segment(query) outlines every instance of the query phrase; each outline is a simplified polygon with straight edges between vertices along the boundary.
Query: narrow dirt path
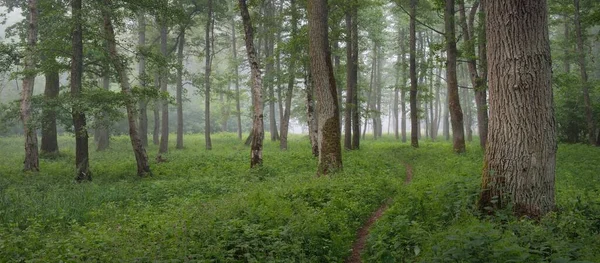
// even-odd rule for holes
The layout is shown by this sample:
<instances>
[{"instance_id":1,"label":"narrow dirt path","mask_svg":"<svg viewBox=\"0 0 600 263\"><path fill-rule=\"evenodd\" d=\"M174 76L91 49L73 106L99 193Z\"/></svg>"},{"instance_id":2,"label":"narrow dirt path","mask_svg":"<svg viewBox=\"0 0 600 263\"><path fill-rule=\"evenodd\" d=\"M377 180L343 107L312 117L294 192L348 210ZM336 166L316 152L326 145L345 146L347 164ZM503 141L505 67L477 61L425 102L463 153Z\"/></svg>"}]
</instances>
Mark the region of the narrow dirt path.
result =
<instances>
[{"instance_id":1,"label":"narrow dirt path","mask_svg":"<svg viewBox=\"0 0 600 263\"><path fill-rule=\"evenodd\" d=\"M345 262L348 263L362 263L361 255L365 247L366 243L369 233L369 231L372 226L383 214L388 208L392 200L388 199L371 215L365 224L361 227L357 233L357 237L352 247L352 252ZM413 173L413 169L411 165L405 162L406 175L404 183L408 184L412 181Z\"/></svg>"}]
</instances>

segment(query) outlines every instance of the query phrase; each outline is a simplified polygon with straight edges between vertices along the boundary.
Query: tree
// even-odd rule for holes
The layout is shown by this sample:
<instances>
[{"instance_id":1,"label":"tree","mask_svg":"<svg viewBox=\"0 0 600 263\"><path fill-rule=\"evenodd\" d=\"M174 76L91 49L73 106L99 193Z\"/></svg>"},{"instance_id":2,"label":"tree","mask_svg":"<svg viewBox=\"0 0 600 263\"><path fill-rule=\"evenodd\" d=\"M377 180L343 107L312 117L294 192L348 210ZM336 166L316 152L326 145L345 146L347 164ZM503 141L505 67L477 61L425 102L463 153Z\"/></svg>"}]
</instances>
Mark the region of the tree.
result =
<instances>
[{"instance_id":1,"label":"tree","mask_svg":"<svg viewBox=\"0 0 600 263\"><path fill-rule=\"evenodd\" d=\"M410 91L410 104L411 132L411 143L412 147L417 148L419 147L418 139L419 131L419 125L417 103L417 85L416 62L416 27L415 23L416 17L416 10L417 0L410 0L410 14L409 37L409 41L410 55L409 59L410 75L410 80L411 84Z\"/></svg>"},{"instance_id":2,"label":"tree","mask_svg":"<svg viewBox=\"0 0 600 263\"><path fill-rule=\"evenodd\" d=\"M211 46L212 38L214 38L214 34L211 34L213 30L214 25L213 16L213 11L212 0L208 0L207 13L208 17L205 29L205 81L205 95L205 106L204 110L205 114L205 146L206 150L212 150L211 134L210 111L210 101L211 97L210 93L211 89L211 79L212 65Z\"/></svg>"},{"instance_id":3,"label":"tree","mask_svg":"<svg viewBox=\"0 0 600 263\"><path fill-rule=\"evenodd\" d=\"M317 172L318 175L326 175L342 169L339 112L337 96L336 84L333 72L333 68L329 46L328 31L328 13L327 0L308 0L308 9L309 43L310 62L311 71L318 99L317 109L318 115L318 128L319 162Z\"/></svg>"},{"instance_id":4,"label":"tree","mask_svg":"<svg viewBox=\"0 0 600 263\"><path fill-rule=\"evenodd\" d=\"M38 19L37 0L29 0L27 5L29 13L28 16L27 31L28 35L27 40L27 47L25 60L23 84L22 86L20 111L21 117L24 127L25 141L24 146L25 150L24 171L39 171L38 141L35 127L31 121L31 98L33 94L34 84L36 74L35 69L37 61L36 56L36 48L38 24Z\"/></svg>"},{"instance_id":5,"label":"tree","mask_svg":"<svg viewBox=\"0 0 600 263\"><path fill-rule=\"evenodd\" d=\"M136 111L126 68L123 59L119 57L116 46L115 35L114 30L109 12L107 8L111 6L111 0L104 0L104 7L101 8L104 21L104 29L106 33L106 38L108 42L110 58L117 73L121 86L122 92L126 97L125 105L126 107L130 139L136 160L138 176L143 177L151 174L147 154L139 135L136 124Z\"/></svg>"},{"instance_id":6,"label":"tree","mask_svg":"<svg viewBox=\"0 0 600 263\"><path fill-rule=\"evenodd\" d=\"M446 0L445 19L445 29L447 61L446 77L448 88L448 95L450 116L452 128L453 144L453 149L455 153L463 153L466 151L465 144L463 120L463 115L461 107L458 89L457 70L457 66L456 62L457 58L457 50L456 45L454 15L455 6L454 0Z\"/></svg>"},{"instance_id":7,"label":"tree","mask_svg":"<svg viewBox=\"0 0 600 263\"><path fill-rule=\"evenodd\" d=\"M182 25L180 35L178 43L177 60L178 68L177 66L176 85L177 85L176 90L177 114L177 128L176 149L183 149L183 134L184 130L183 123L183 74L184 66L183 62L184 56L183 52L185 44L185 34L186 28Z\"/></svg>"},{"instance_id":8,"label":"tree","mask_svg":"<svg viewBox=\"0 0 600 263\"><path fill-rule=\"evenodd\" d=\"M553 109L552 78L546 0L527 1L506 0L504 1L486 1L487 55L489 66L490 117L489 134L486 150L479 207L484 210L511 207L516 215L538 218L553 210L555 206L555 179L556 135L555 119Z\"/></svg>"},{"instance_id":9,"label":"tree","mask_svg":"<svg viewBox=\"0 0 600 263\"><path fill-rule=\"evenodd\" d=\"M232 49L234 74L235 84L235 91L236 109L237 129L238 139L242 140L242 131L241 114L240 95L239 72L239 65L237 55L237 40L236 35L235 20L233 16L231 20L232 34Z\"/></svg>"},{"instance_id":10,"label":"tree","mask_svg":"<svg viewBox=\"0 0 600 263\"><path fill-rule=\"evenodd\" d=\"M280 138L280 149L285 150L287 149L287 140L288 136L289 122L291 110L291 106L293 94L293 89L295 84L296 76L296 62L298 58L298 54L297 47L296 43L294 43L297 37L298 15L296 3L296 0L290 0L291 20L290 22L291 26L291 30L290 34L291 42L290 59L288 69L288 85L285 96L285 108L282 119L280 122L281 127Z\"/></svg>"},{"instance_id":11,"label":"tree","mask_svg":"<svg viewBox=\"0 0 600 263\"><path fill-rule=\"evenodd\" d=\"M588 80L586 63L585 56L583 34L581 26L580 11L580 0L574 0L575 12L575 25L577 41L577 46L578 60L582 85L582 90L585 107L586 118L588 133L588 140L591 145L595 145L596 141L595 134L595 124L593 119L593 115L590 97L589 85Z\"/></svg>"},{"instance_id":12,"label":"tree","mask_svg":"<svg viewBox=\"0 0 600 263\"><path fill-rule=\"evenodd\" d=\"M251 167L254 167L262 165L262 152L264 136L264 131L262 97L262 78L258 59L254 45L253 32L252 24L247 5L246 0L238 0L245 33L245 42L248 59L251 68L251 72L252 90L251 88L253 107L253 123L251 133Z\"/></svg>"},{"instance_id":13,"label":"tree","mask_svg":"<svg viewBox=\"0 0 600 263\"><path fill-rule=\"evenodd\" d=\"M51 105L43 109L42 126L42 136L40 149L42 153L57 154L59 150L57 138L57 130L56 111L54 106L56 98L59 94L60 84L60 79L59 72L55 65L53 67L45 72L45 83L44 96ZM52 64L57 62L53 59Z\"/></svg>"},{"instance_id":14,"label":"tree","mask_svg":"<svg viewBox=\"0 0 600 263\"><path fill-rule=\"evenodd\" d=\"M143 146L148 146L148 123L147 108L148 100L142 99L139 103L139 109L140 113L139 118L139 129L140 139ZM146 44L146 21L144 12L140 11L138 15L138 49L143 50ZM146 73L146 57L145 52L141 51L138 66L138 77L140 80L140 87L143 89L147 87L148 77Z\"/></svg>"},{"instance_id":15,"label":"tree","mask_svg":"<svg viewBox=\"0 0 600 263\"><path fill-rule=\"evenodd\" d=\"M344 118L345 122L344 131L344 148L348 150L354 149L352 143L352 114L358 106L353 104L354 94L357 82L357 73L355 69L358 65L357 57L354 57L354 49L358 49L354 45L354 38L358 37L353 34L353 24L357 23L357 18L353 16L353 9L357 7L353 1L351 7L346 11L345 18L347 35L346 36L346 99L345 114Z\"/></svg>"},{"instance_id":16,"label":"tree","mask_svg":"<svg viewBox=\"0 0 600 263\"><path fill-rule=\"evenodd\" d=\"M76 102L81 97L82 85L83 61L82 23L82 0L72 0L72 7L73 26L72 43L73 51L71 62L71 95ZM86 116L82 109L75 104L72 110L72 115L74 127L74 131L76 140L76 151L75 155L76 163L76 182L91 181L92 176L89 165L88 135L86 125Z\"/></svg>"},{"instance_id":17,"label":"tree","mask_svg":"<svg viewBox=\"0 0 600 263\"><path fill-rule=\"evenodd\" d=\"M161 137L160 135L159 154L168 152L169 130L169 104L167 99L162 99L161 104L161 123L160 128ZM167 39L168 35L167 19L166 14L160 14L160 50L163 57L166 61L168 55L167 48ZM168 93L168 75L169 71L167 65L162 65L159 71L159 75L160 91L164 93ZM164 0L164 9L168 8L168 2Z\"/></svg>"}]
</instances>

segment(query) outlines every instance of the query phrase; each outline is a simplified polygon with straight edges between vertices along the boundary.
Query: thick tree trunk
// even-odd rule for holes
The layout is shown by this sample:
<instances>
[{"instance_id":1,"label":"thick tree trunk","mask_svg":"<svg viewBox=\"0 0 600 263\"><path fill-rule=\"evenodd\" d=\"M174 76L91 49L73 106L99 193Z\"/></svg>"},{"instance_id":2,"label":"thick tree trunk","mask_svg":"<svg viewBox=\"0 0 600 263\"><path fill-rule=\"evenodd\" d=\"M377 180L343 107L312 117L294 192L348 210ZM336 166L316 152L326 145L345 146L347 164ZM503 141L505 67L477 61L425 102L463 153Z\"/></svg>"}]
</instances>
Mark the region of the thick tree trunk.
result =
<instances>
[{"instance_id":1,"label":"thick tree trunk","mask_svg":"<svg viewBox=\"0 0 600 263\"><path fill-rule=\"evenodd\" d=\"M410 80L411 84L410 93L410 104L411 132L411 143L412 147L417 148L419 147L418 139L419 133L419 125L417 103L417 85L416 62L416 24L415 26L417 0L410 0L410 20L409 37L410 55L409 59L410 69Z\"/></svg>"},{"instance_id":2,"label":"thick tree trunk","mask_svg":"<svg viewBox=\"0 0 600 263\"><path fill-rule=\"evenodd\" d=\"M169 129L169 107L168 100L164 99L161 102L162 109L161 114L161 132L159 149L159 153L168 153ZM161 19L160 37L161 41L160 49L162 56L166 59L168 55L167 50L167 25L166 16ZM167 65L162 65L160 69L160 88L161 92L166 93L168 92L168 76L169 70Z\"/></svg>"},{"instance_id":3,"label":"thick tree trunk","mask_svg":"<svg viewBox=\"0 0 600 263\"><path fill-rule=\"evenodd\" d=\"M178 44L177 60L179 67L177 68L176 85L177 85L176 90L177 116L177 128L176 149L184 149L183 140L184 125L183 122L183 69L184 65L183 62L184 56L183 51L185 44L185 29L183 26Z\"/></svg>"},{"instance_id":4,"label":"thick tree trunk","mask_svg":"<svg viewBox=\"0 0 600 263\"><path fill-rule=\"evenodd\" d=\"M574 0L575 12L575 26L577 39L577 43L578 61L580 70L580 74L582 83L582 90L586 115L587 129L588 140L591 145L594 145L596 141L595 134L595 125L593 117L593 110L591 104L587 71L585 57L586 55L584 49L584 38L581 26L580 15L580 0Z\"/></svg>"},{"instance_id":5,"label":"thick tree trunk","mask_svg":"<svg viewBox=\"0 0 600 263\"><path fill-rule=\"evenodd\" d=\"M242 133L241 112L240 97L239 70L239 66L237 54L237 43L235 23L235 19L233 16L231 21L232 31L232 44L233 62L235 85L235 91L236 109L237 129L238 139L241 140L242 138Z\"/></svg>"},{"instance_id":6,"label":"thick tree trunk","mask_svg":"<svg viewBox=\"0 0 600 263\"><path fill-rule=\"evenodd\" d=\"M56 102L55 101L59 94L60 84L59 79L60 81L58 70L50 70L45 73L45 80L46 80L44 93L44 97L47 103L49 103L50 107L43 110L42 127L41 152L51 154L59 154L59 149L57 139L57 126L55 106Z\"/></svg>"},{"instance_id":7,"label":"thick tree trunk","mask_svg":"<svg viewBox=\"0 0 600 263\"><path fill-rule=\"evenodd\" d=\"M128 122L130 139L136 160L138 176L143 177L151 174L151 172L146 151L141 141L136 125L136 111L134 102L132 97L131 89L125 64L121 59L117 51L114 31L110 15L106 9L102 9L105 31L107 35L106 37L109 44L109 52L111 60L118 75L122 90L121 92L128 97L126 101L127 118ZM106 7L111 6L111 0L104 0L105 5Z\"/></svg>"},{"instance_id":8,"label":"thick tree trunk","mask_svg":"<svg viewBox=\"0 0 600 263\"><path fill-rule=\"evenodd\" d=\"M145 148L148 144L148 122L147 109L148 101L145 99L141 99L139 102L139 109L140 113L139 120L139 133L142 144ZM138 16L138 22L139 26L138 31L138 48L144 48L146 44L146 24L145 15L142 11ZM139 59L138 68L138 77L140 81L140 87L143 89L147 88L147 79L148 77L146 73L146 60L145 53L141 52Z\"/></svg>"},{"instance_id":9,"label":"thick tree trunk","mask_svg":"<svg viewBox=\"0 0 600 263\"><path fill-rule=\"evenodd\" d=\"M27 40L27 46L24 70L26 74L23 80L21 95L20 116L24 126L24 133L25 137L24 146L25 153L24 166L24 171L39 171L39 165L38 142L35 126L30 122L31 116L31 98L33 95L34 83L36 75L33 72L36 66L36 57L35 50L38 34L38 17L37 0L28 0L28 8L29 14L27 28L28 35Z\"/></svg>"},{"instance_id":10,"label":"thick tree trunk","mask_svg":"<svg viewBox=\"0 0 600 263\"><path fill-rule=\"evenodd\" d=\"M76 100L80 99L82 88L83 58L82 25L82 0L72 0L72 13L74 26L72 36L72 44L71 75L71 95L75 101ZM76 151L75 155L76 163L76 182L91 181L92 177L91 171L89 169L88 133L87 132L85 114L76 105L72 110L72 116L74 125L74 129L76 141Z\"/></svg>"},{"instance_id":11,"label":"thick tree trunk","mask_svg":"<svg viewBox=\"0 0 600 263\"><path fill-rule=\"evenodd\" d=\"M490 110L490 131L487 143L482 181L482 190L479 202L479 207L485 211L509 206L517 216L525 216L536 218L543 216L555 208L555 162L557 146L551 79L552 72L547 19L547 5L545 0L527 1L513 0L488 1L485 8L486 14L487 38L489 66Z\"/></svg>"},{"instance_id":12,"label":"thick tree trunk","mask_svg":"<svg viewBox=\"0 0 600 263\"><path fill-rule=\"evenodd\" d=\"M253 125L251 133L252 134L251 151L251 167L254 167L262 165L262 153L264 134L262 96L262 79L258 60L253 42L253 30L247 5L245 0L239 0L240 10L244 26L246 50L248 55L248 59L251 69L252 89L251 89L253 105Z\"/></svg>"},{"instance_id":13,"label":"thick tree trunk","mask_svg":"<svg viewBox=\"0 0 600 263\"><path fill-rule=\"evenodd\" d=\"M311 70L317 96L320 99L317 105L318 119L319 165L318 163L317 175L322 176L342 170L341 145L340 141L341 135L339 124L339 108L337 96L336 84L334 76L328 37L328 8L326 0L308 0L309 49Z\"/></svg>"},{"instance_id":14,"label":"thick tree trunk","mask_svg":"<svg viewBox=\"0 0 600 263\"><path fill-rule=\"evenodd\" d=\"M293 89L295 84L296 74L296 62L298 59L298 50L294 47L290 52L290 61L288 67L288 86L285 95L285 108L283 113L283 117L280 123L281 127L280 150L287 150L288 146L288 136L289 122L291 110L291 104L293 96ZM290 37L293 41L297 36L298 14L296 8L296 0L290 0L291 18L291 30Z\"/></svg>"},{"instance_id":15,"label":"thick tree trunk","mask_svg":"<svg viewBox=\"0 0 600 263\"><path fill-rule=\"evenodd\" d=\"M211 82L212 63L211 50L211 40L214 36L213 29L214 26L213 21L213 13L212 0L208 0L208 16L206 25L205 30L205 92L205 106L204 110L205 114L205 146L206 150L212 150L211 131L212 133L211 126L210 116Z\"/></svg>"},{"instance_id":16,"label":"thick tree trunk","mask_svg":"<svg viewBox=\"0 0 600 263\"><path fill-rule=\"evenodd\" d=\"M455 11L454 0L446 0L445 19L445 29L447 49L447 65L446 76L448 88L449 108L451 120L453 141L453 149L455 153L462 153L466 152L465 143L465 136L463 122L463 114L460 103L458 88L456 64L457 50L456 45L454 15Z\"/></svg>"}]
</instances>

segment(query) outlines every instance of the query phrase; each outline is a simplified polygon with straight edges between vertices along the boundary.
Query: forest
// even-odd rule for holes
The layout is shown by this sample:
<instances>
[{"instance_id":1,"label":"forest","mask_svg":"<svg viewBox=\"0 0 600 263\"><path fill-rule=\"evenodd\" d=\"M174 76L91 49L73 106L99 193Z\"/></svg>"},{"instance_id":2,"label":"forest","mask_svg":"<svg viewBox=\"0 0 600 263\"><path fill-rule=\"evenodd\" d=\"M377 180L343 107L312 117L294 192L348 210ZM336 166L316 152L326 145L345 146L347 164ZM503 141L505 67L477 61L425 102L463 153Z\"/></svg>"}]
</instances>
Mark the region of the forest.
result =
<instances>
[{"instance_id":1,"label":"forest","mask_svg":"<svg viewBox=\"0 0 600 263\"><path fill-rule=\"evenodd\" d=\"M0 262L554 262L600 262L600 2L596 0L169 0L0 0L0 257Z\"/></svg>"}]
</instances>

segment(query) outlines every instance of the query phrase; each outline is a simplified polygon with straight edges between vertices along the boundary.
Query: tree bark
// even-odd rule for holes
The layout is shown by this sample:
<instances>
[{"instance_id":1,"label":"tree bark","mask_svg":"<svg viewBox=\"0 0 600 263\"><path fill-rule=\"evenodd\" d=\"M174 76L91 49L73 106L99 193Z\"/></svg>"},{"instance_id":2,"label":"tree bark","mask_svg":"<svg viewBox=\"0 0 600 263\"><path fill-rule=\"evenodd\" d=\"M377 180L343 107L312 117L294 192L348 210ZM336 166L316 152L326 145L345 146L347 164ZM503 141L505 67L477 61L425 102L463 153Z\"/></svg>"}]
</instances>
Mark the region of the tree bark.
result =
<instances>
[{"instance_id":1,"label":"tree bark","mask_svg":"<svg viewBox=\"0 0 600 263\"><path fill-rule=\"evenodd\" d=\"M44 98L50 107L43 109L42 126L41 153L58 154L59 150L57 139L57 127L55 105L56 104L55 100L59 94L60 84L59 79L60 81L58 70L53 69L45 72L45 81L46 79L44 94Z\"/></svg>"},{"instance_id":2,"label":"tree bark","mask_svg":"<svg viewBox=\"0 0 600 263\"><path fill-rule=\"evenodd\" d=\"M75 101L79 99L82 89L83 57L82 26L82 0L72 0L72 14L74 26L72 33L72 44L71 75L71 95ZM76 176L75 180L78 182L91 181L92 175L89 166L88 136L86 124L86 118L84 112L75 105L72 110L72 116L74 125L74 129L76 141L76 151L75 155L76 163Z\"/></svg>"},{"instance_id":3,"label":"tree bark","mask_svg":"<svg viewBox=\"0 0 600 263\"><path fill-rule=\"evenodd\" d=\"M353 76L352 99L352 107L353 105L352 114L352 149L357 150L360 148L360 111L358 83L358 68L359 54L358 37L359 39L358 30L358 12L357 1L353 1L352 12L353 23L352 24L352 55L353 65L352 72Z\"/></svg>"},{"instance_id":4,"label":"tree bark","mask_svg":"<svg viewBox=\"0 0 600 263\"><path fill-rule=\"evenodd\" d=\"M326 0L308 0L309 49L311 70L317 96L319 99L317 106L318 116L318 129L319 159L317 175L324 176L342 169L341 143L340 142L341 137L339 123L339 108L337 96L337 92L329 46L327 18L328 20L328 8Z\"/></svg>"},{"instance_id":5,"label":"tree bark","mask_svg":"<svg viewBox=\"0 0 600 263\"><path fill-rule=\"evenodd\" d=\"M481 83L481 89L474 92L476 92L475 96L477 108L478 130L479 131L480 143L484 148L487 143L489 124L487 93L488 73L486 43L486 23L480 21L479 37L479 46L478 50L479 54L479 63L481 71L480 79ZM484 11L486 0L481 0L480 4L479 19L481 21L485 21L485 13Z\"/></svg>"},{"instance_id":6,"label":"tree bark","mask_svg":"<svg viewBox=\"0 0 600 263\"><path fill-rule=\"evenodd\" d=\"M580 70L580 74L582 83L582 90L583 94L588 132L588 140L591 145L595 145L596 140L595 135L595 125L593 117L593 112L591 104L587 71L585 58L584 43L584 38L581 26L580 15L580 0L574 0L575 12L575 25L577 40L578 61Z\"/></svg>"},{"instance_id":7,"label":"tree bark","mask_svg":"<svg viewBox=\"0 0 600 263\"><path fill-rule=\"evenodd\" d=\"M139 131L141 143L145 148L148 144L148 121L147 110L148 100L144 98L140 100L139 105L140 116L139 117ZM139 26L138 31L138 48L145 48L146 42L146 23L145 16L144 12L140 12L138 16L138 22ZM143 89L147 88L147 80L148 76L146 73L146 61L145 52L141 52L140 55L138 67L138 77L140 81L140 87Z\"/></svg>"},{"instance_id":8,"label":"tree bark","mask_svg":"<svg viewBox=\"0 0 600 263\"><path fill-rule=\"evenodd\" d=\"M354 77L353 72L354 63L355 63L353 55L353 48L354 48L352 40L353 40L352 29L353 19L351 9L345 13L346 33L347 31L346 38L346 100L344 120L344 148L347 150L352 150L352 112L356 106L352 104L354 87L355 82L353 78Z\"/></svg>"},{"instance_id":9,"label":"tree bark","mask_svg":"<svg viewBox=\"0 0 600 263\"><path fill-rule=\"evenodd\" d=\"M168 100L162 98L161 103L162 108L161 115L161 132L159 149L159 153L168 153L169 129L169 109ZM165 15L163 13L161 20L160 36L161 42L160 49L162 56L166 59L168 55L167 50L167 23ZM160 89L163 94L166 94L168 91L168 76L169 70L167 65L162 65L160 69Z\"/></svg>"},{"instance_id":10,"label":"tree bark","mask_svg":"<svg viewBox=\"0 0 600 263\"><path fill-rule=\"evenodd\" d=\"M185 33L186 29L182 26L179 40L178 45L177 62L179 66L177 69L176 84L177 82L176 92L177 114L177 128L176 149L184 149L183 138L184 127L183 118L183 70L184 66L183 62L184 56L183 51L185 44Z\"/></svg>"},{"instance_id":11,"label":"tree bark","mask_svg":"<svg viewBox=\"0 0 600 263\"><path fill-rule=\"evenodd\" d=\"M285 96L285 107L282 119L280 123L281 127L280 150L287 150L288 146L288 136L289 122L291 110L291 105L293 94L293 89L295 84L296 74L296 62L298 59L298 52L296 46L292 46L292 50L290 52L290 61L288 67L288 85L287 90ZM295 40L297 36L298 14L296 8L296 0L290 0L291 20L291 30L290 37L291 41Z\"/></svg>"},{"instance_id":12,"label":"tree bark","mask_svg":"<svg viewBox=\"0 0 600 263\"><path fill-rule=\"evenodd\" d=\"M264 134L262 96L262 79L258 60L253 42L253 30L247 5L246 0L238 0L243 23L244 25L246 50L248 55L248 60L251 67L252 91L251 89L253 105L253 120L251 150L251 167L254 167L262 165L262 153Z\"/></svg>"},{"instance_id":13,"label":"tree bark","mask_svg":"<svg viewBox=\"0 0 600 263\"><path fill-rule=\"evenodd\" d=\"M312 77L311 78L310 68L307 67L305 75L306 98L307 100L307 117L309 136L311 144L312 153L315 158L319 156L318 129L318 117L317 113L315 109L315 102L313 98L314 94L314 87Z\"/></svg>"},{"instance_id":14,"label":"tree bark","mask_svg":"<svg viewBox=\"0 0 600 263\"><path fill-rule=\"evenodd\" d=\"M451 120L453 141L453 149L455 153L462 153L466 152L465 141L465 135L463 123L463 114L460 103L458 88L456 64L457 50L456 45L454 15L455 11L454 0L446 0L445 19L445 29L447 49L447 65L446 76L448 88L449 108Z\"/></svg>"},{"instance_id":15,"label":"tree bark","mask_svg":"<svg viewBox=\"0 0 600 263\"><path fill-rule=\"evenodd\" d=\"M147 154L139 135L136 124L136 114L135 103L132 96L130 84L126 70L126 66L117 51L114 30L109 12L104 8L102 8L106 37L109 44L109 54L120 81L122 92L126 97L126 108L130 139L136 160L138 176L143 177L151 174ZM105 7L111 6L111 0L104 0Z\"/></svg>"},{"instance_id":16,"label":"tree bark","mask_svg":"<svg viewBox=\"0 0 600 263\"><path fill-rule=\"evenodd\" d=\"M210 118L211 80L212 63L211 50L211 40L214 36L213 31L214 24L213 23L213 11L212 0L208 0L208 16L206 25L205 30L205 95L205 110L204 108L205 116L205 146L206 150L212 150L211 131L211 123Z\"/></svg>"},{"instance_id":17,"label":"tree bark","mask_svg":"<svg viewBox=\"0 0 600 263\"><path fill-rule=\"evenodd\" d=\"M486 150L479 207L487 211L509 206L517 216L527 216L533 218L540 218L555 208L555 162L557 146L556 141L556 126L554 117L551 78L552 72L547 17L547 5L545 0L525 1L515 0L489 1L485 5L489 67L490 107L490 131Z\"/></svg>"},{"instance_id":18,"label":"tree bark","mask_svg":"<svg viewBox=\"0 0 600 263\"><path fill-rule=\"evenodd\" d=\"M405 39L406 35L405 29L402 29L401 32L402 39L400 44L401 54L401 66L402 82L400 94L401 108L401 142L407 142L406 111L406 82L407 78L406 76L407 72L406 57L406 43Z\"/></svg>"},{"instance_id":19,"label":"tree bark","mask_svg":"<svg viewBox=\"0 0 600 263\"><path fill-rule=\"evenodd\" d=\"M21 93L20 116L23 123L25 139L24 142L25 157L23 171L39 171L39 164L38 141L35 126L30 122L31 118L31 98L33 95L34 83L36 75L34 71L36 67L37 56L35 52L38 35L38 17L37 0L28 0L29 18L28 16L27 30L28 34L27 41L27 46L24 69L25 75L23 82Z\"/></svg>"},{"instance_id":20,"label":"tree bark","mask_svg":"<svg viewBox=\"0 0 600 263\"><path fill-rule=\"evenodd\" d=\"M237 129L238 139L241 140L242 138L242 134L241 111L240 99L239 70L239 65L237 55L237 43L235 23L235 19L233 16L231 20L232 32L232 49L234 65L233 66L234 70L235 88L236 111L237 125Z\"/></svg>"},{"instance_id":21,"label":"tree bark","mask_svg":"<svg viewBox=\"0 0 600 263\"><path fill-rule=\"evenodd\" d=\"M411 88L410 89L410 104L411 132L411 146L415 148L419 147L418 139L419 133L419 125L417 103L417 85L416 62L416 24L415 26L417 0L410 0L410 14L409 37L410 55L409 59Z\"/></svg>"}]
</instances>

